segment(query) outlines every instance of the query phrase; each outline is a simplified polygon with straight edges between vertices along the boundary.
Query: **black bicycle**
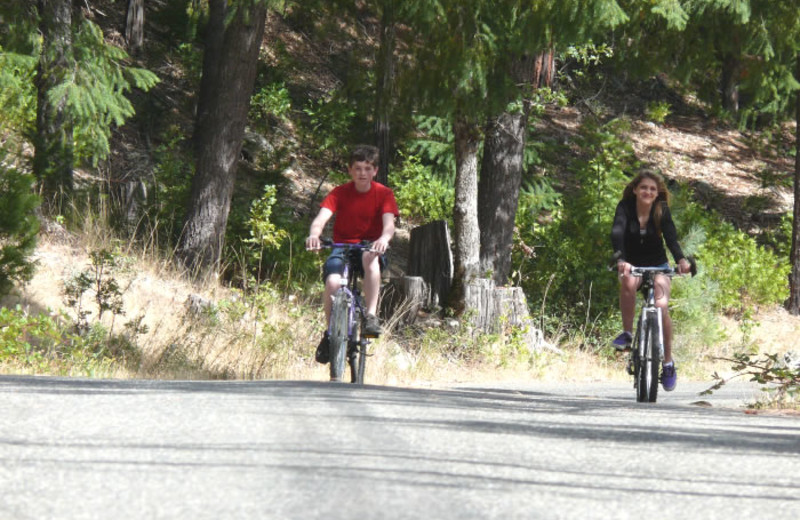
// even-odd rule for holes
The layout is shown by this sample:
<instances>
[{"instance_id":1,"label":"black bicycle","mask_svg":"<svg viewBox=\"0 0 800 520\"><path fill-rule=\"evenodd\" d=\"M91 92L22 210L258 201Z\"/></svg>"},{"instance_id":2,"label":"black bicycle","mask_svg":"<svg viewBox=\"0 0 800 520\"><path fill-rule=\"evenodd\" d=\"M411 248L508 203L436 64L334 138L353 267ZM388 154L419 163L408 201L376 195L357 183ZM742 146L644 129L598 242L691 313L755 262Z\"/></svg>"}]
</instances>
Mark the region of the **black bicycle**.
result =
<instances>
[{"instance_id":1,"label":"black bicycle","mask_svg":"<svg viewBox=\"0 0 800 520\"><path fill-rule=\"evenodd\" d=\"M349 364L352 383L364 384L365 367L370 338L362 334L362 328L367 312L359 285L359 280L362 273L361 253L366 250L371 250L371 242L363 242L358 244L336 243L329 240L321 240L323 248L340 248L344 250L345 264L341 286L334 292L328 331L329 335L330 361L330 381L340 382L344 379L345 359Z\"/></svg>"},{"instance_id":2,"label":"black bicycle","mask_svg":"<svg viewBox=\"0 0 800 520\"><path fill-rule=\"evenodd\" d=\"M656 402L658 393L659 377L659 370L664 357L663 326L661 309L655 305L655 276L661 274L671 278L679 273L670 267L632 267L629 275L642 278L642 283L639 290L643 297L643 303L633 339L627 369L628 373L634 377L634 386L636 390L637 402ZM692 276L696 275L696 264L693 258L688 258L690 263Z\"/></svg>"}]
</instances>

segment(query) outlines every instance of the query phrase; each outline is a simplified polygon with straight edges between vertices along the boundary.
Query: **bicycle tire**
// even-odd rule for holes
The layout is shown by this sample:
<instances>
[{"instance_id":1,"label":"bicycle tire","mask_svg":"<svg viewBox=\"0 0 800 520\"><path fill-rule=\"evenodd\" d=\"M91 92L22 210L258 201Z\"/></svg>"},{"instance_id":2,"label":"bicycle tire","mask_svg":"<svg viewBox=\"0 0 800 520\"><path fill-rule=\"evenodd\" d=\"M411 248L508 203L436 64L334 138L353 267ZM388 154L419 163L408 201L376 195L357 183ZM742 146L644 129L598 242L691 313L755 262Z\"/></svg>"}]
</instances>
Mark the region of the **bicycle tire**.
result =
<instances>
[{"instance_id":1,"label":"bicycle tire","mask_svg":"<svg viewBox=\"0 0 800 520\"><path fill-rule=\"evenodd\" d=\"M648 374L650 373L647 356L651 336L650 331L650 322L643 310L639 323L639 326L636 332L637 342L636 341L637 361L635 370L636 392L636 401L640 403L645 403L649 401L650 397L650 387L648 383Z\"/></svg>"},{"instance_id":2,"label":"bicycle tire","mask_svg":"<svg viewBox=\"0 0 800 520\"><path fill-rule=\"evenodd\" d=\"M641 323L641 329L639 332L640 342L638 346L639 350L639 360L636 372L636 380L637 402L655 402L657 398L658 384L658 360L655 353L657 332L658 334L657 325L653 316L642 316Z\"/></svg>"},{"instance_id":3,"label":"bicycle tire","mask_svg":"<svg viewBox=\"0 0 800 520\"><path fill-rule=\"evenodd\" d=\"M367 341L360 337L359 330L355 330L349 342L348 359L351 371L351 383L363 385L365 370Z\"/></svg>"},{"instance_id":4,"label":"bicycle tire","mask_svg":"<svg viewBox=\"0 0 800 520\"><path fill-rule=\"evenodd\" d=\"M362 342L359 349L358 355L357 384L364 384L365 368L366 361L367 355L367 342Z\"/></svg>"},{"instance_id":5,"label":"bicycle tire","mask_svg":"<svg viewBox=\"0 0 800 520\"><path fill-rule=\"evenodd\" d=\"M649 389L649 402L654 403L657 401L659 382L659 371L661 358L658 346L660 334L660 328L657 316L651 316L651 324L650 331L651 333L649 358L651 359L650 370L650 379L652 383Z\"/></svg>"},{"instance_id":6,"label":"bicycle tire","mask_svg":"<svg viewBox=\"0 0 800 520\"><path fill-rule=\"evenodd\" d=\"M337 382L342 381L347 353L349 317L350 303L350 296L345 290L338 290L334 297L331 310L331 328L329 336L330 354L330 380Z\"/></svg>"}]
</instances>

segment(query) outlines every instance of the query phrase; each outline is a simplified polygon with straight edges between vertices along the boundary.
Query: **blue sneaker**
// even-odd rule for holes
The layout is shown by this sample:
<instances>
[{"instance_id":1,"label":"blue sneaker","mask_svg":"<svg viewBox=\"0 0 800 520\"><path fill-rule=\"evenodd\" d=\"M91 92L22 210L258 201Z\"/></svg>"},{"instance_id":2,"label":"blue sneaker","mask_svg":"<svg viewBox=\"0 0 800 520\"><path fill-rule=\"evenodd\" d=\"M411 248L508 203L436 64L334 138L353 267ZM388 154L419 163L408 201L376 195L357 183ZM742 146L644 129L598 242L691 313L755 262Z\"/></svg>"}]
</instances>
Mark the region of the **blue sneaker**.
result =
<instances>
[{"instance_id":1,"label":"blue sneaker","mask_svg":"<svg viewBox=\"0 0 800 520\"><path fill-rule=\"evenodd\" d=\"M630 348L632 341L632 333L625 331L618 335L612 342L613 347L620 351Z\"/></svg>"},{"instance_id":2,"label":"blue sneaker","mask_svg":"<svg viewBox=\"0 0 800 520\"><path fill-rule=\"evenodd\" d=\"M664 391L672 391L675 389L677 381L677 375L674 363L670 363L669 365L664 365L662 368L661 381Z\"/></svg>"}]
</instances>

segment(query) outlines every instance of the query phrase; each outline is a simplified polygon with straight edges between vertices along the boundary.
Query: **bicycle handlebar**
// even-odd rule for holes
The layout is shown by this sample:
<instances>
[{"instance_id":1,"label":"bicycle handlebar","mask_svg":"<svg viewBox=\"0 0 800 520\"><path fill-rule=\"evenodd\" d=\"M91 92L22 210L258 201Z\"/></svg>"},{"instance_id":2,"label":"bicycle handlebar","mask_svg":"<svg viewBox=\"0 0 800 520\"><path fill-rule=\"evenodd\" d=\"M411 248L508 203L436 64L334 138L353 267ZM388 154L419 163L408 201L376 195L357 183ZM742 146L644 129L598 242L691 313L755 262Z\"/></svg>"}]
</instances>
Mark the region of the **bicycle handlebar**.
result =
<instances>
[{"instance_id":1,"label":"bicycle handlebar","mask_svg":"<svg viewBox=\"0 0 800 520\"><path fill-rule=\"evenodd\" d=\"M660 274L664 274L671 277L677 275L681 275L674 268L670 267L665 268L661 267L641 267L631 266L631 275L634 276L641 277L646 272ZM686 256L686 258L690 265L690 273L693 278L697 273L697 264L693 255ZM615 269L618 262L622 256L621 251L616 251L612 257L611 262L608 267L608 270L611 271Z\"/></svg>"},{"instance_id":2,"label":"bicycle handlebar","mask_svg":"<svg viewBox=\"0 0 800 520\"><path fill-rule=\"evenodd\" d=\"M331 239L325 238L320 238L320 247L315 249L330 249L335 248L352 249L356 249L377 252L376 250L372 249L373 242L364 240L359 243L339 243L335 242Z\"/></svg>"}]
</instances>

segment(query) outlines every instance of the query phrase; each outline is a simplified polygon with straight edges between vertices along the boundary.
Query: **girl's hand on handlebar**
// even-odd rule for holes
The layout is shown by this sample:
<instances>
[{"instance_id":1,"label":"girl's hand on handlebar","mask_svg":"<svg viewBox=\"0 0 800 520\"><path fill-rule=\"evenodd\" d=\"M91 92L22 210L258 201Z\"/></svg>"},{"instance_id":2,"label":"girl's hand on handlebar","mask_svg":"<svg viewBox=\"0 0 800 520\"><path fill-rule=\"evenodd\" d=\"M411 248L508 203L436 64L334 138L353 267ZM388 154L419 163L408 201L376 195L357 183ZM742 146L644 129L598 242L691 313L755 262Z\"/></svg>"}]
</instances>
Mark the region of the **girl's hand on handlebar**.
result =
<instances>
[{"instance_id":1,"label":"girl's hand on handlebar","mask_svg":"<svg viewBox=\"0 0 800 520\"><path fill-rule=\"evenodd\" d=\"M678 263L678 269L679 274L686 274L690 272L691 271L691 267L689 262L686 258L682 258Z\"/></svg>"},{"instance_id":2,"label":"girl's hand on handlebar","mask_svg":"<svg viewBox=\"0 0 800 520\"><path fill-rule=\"evenodd\" d=\"M631 264L621 260L617 262L618 276L621 278L630 275L631 269Z\"/></svg>"}]
</instances>

